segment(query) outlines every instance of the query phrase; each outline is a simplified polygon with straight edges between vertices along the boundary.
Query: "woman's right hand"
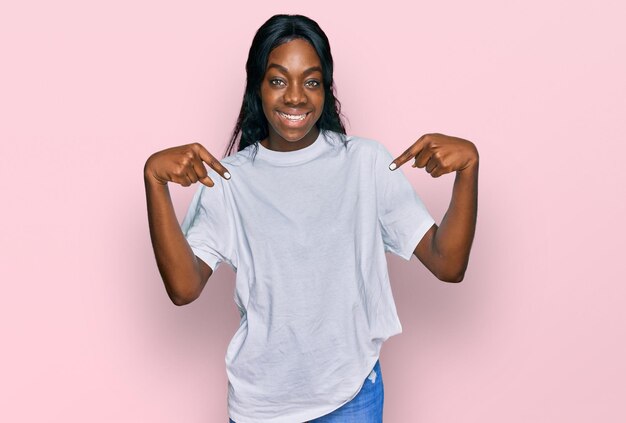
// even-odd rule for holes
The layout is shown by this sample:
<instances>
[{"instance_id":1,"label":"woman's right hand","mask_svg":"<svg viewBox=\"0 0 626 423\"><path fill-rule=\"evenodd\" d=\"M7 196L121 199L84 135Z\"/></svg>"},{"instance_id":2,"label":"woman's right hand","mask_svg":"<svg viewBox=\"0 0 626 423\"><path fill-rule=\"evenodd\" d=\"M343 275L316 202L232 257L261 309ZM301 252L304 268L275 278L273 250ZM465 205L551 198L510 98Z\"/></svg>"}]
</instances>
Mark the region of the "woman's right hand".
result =
<instances>
[{"instance_id":1,"label":"woman's right hand","mask_svg":"<svg viewBox=\"0 0 626 423\"><path fill-rule=\"evenodd\" d=\"M186 187L196 182L200 182L208 187L214 186L214 182L208 175L203 162L207 164L219 174L226 179L230 179L230 174L224 166L207 150L200 143L194 143L170 148L155 153L150 156L146 162L144 169L144 176L148 181L160 184L165 185L169 182L173 182Z\"/></svg>"},{"instance_id":2,"label":"woman's right hand","mask_svg":"<svg viewBox=\"0 0 626 423\"><path fill-rule=\"evenodd\" d=\"M205 163L226 179L231 178L227 169L198 142L166 149L152 154L147 160L144 167L144 177L150 235L157 264L168 294L173 302L178 305L186 304L196 299L200 294L212 272L211 268L194 254L181 229L167 187L169 181L186 187L199 181L208 187L214 187L214 182L208 175Z\"/></svg>"}]
</instances>

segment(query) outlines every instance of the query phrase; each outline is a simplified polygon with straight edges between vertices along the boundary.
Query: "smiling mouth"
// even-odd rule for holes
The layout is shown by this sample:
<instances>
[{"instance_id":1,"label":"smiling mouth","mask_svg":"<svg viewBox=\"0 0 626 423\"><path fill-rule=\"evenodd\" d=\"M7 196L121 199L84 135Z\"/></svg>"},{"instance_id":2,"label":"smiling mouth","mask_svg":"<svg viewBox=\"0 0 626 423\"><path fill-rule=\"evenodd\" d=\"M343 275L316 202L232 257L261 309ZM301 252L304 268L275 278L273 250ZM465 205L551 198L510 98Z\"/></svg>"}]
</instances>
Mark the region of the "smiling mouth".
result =
<instances>
[{"instance_id":1,"label":"smiling mouth","mask_svg":"<svg viewBox=\"0 0 626 423\"><path fill-rule=\"evenodd\" d=\"M282 112L278 112L278 114L284 118L289 121L295 122L304 120L308 114L308 113L301 114L295 115L287 114Z\"/></svg>"}]
</instances>

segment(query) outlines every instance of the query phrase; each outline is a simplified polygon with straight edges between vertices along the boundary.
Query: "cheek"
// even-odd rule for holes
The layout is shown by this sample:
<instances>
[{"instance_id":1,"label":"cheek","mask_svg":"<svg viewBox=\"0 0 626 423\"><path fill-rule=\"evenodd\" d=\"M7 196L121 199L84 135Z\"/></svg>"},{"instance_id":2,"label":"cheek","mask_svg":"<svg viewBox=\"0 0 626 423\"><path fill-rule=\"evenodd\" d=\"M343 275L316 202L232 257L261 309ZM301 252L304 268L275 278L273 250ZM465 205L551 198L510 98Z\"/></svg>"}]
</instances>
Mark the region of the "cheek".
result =
<instances>
[{"instance_id":1,"label":"cheek","mask_svg":"<svg viewBox=\"0 0 626 423\"><path fill-rule=\"evenodd\" d=\"M324 92L322 92L317 100L318 107L318 116L322 116L321 115L323 112L325 104L325 97Z\"/></svg>"},{"instance_id":2,"label":"cheek","mask_svg":"<svg viewBox=\"0 0 626 423\"><path fill-rule=\"evenodd\" d=\"M271 92L268 88L265 83L262 83L262 84L258 91L261 102L264 108L270 103L271 99Z\"/></svg>"},{"instance_id":3,"label":"cheek","mask_svg":"<svg viewBox=\"0 0 626 423\"><path fill-rule=\"evenodd\" d=\"M263 112L267 119L268 117L269 119L269 113L271 112L272 108L272 103L270 98L262 92L261 93L261 104Z\"/></svg>"}]
</instances>

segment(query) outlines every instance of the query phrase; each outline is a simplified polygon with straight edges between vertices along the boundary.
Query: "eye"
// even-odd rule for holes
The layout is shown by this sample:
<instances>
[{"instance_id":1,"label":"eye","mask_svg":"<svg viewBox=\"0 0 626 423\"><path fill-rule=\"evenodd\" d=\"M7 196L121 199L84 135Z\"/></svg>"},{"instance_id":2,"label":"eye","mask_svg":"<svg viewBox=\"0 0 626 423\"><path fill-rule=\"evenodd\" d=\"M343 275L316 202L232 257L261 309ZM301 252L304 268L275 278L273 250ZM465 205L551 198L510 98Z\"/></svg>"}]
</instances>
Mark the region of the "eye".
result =
<instances>
[{"instance_id":1,"label":"eye","mask_svg":"<svg viewBox=\"0 0 626 423\"><path fill-rule=\"evenodd\" d=\"M315 88L320 86L320 82L316 80L309 80L311 81L307 81L305 85L311 88Z\"/></svg>"},{"instance_id":2,"label":"eye","mask_svg":"<svg viewBox=\"0 0 626 423\"><path fill-rule=\"evenodd\" d=\"M282 79L278 79L274 78L276 79L272 79L269 81L270 85L280 87L285 85L284 81L280 80Z\"/></svg>"}]
</instances>

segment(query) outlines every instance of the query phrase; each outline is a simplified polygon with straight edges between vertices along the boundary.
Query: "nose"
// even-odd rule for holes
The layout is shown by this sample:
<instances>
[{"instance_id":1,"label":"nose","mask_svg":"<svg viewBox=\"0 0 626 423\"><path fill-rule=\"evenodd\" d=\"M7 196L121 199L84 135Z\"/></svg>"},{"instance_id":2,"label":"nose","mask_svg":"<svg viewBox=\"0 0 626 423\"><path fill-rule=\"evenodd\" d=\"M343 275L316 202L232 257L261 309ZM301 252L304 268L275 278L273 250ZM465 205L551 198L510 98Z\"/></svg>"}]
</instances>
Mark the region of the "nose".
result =
<instances>
[{"instance_id":1,"label":"nose","mask_svg":"<svg viewBox=\"0 0 626 423\"><path fill-rule=\"evenodd\" d=\"M303 87L298 84L290 84L286 89L284 95L284 100L285 104L294 105L298 105L307 103L307 98L306 93L303 88Z\"/></svg>"}]
</instances>

